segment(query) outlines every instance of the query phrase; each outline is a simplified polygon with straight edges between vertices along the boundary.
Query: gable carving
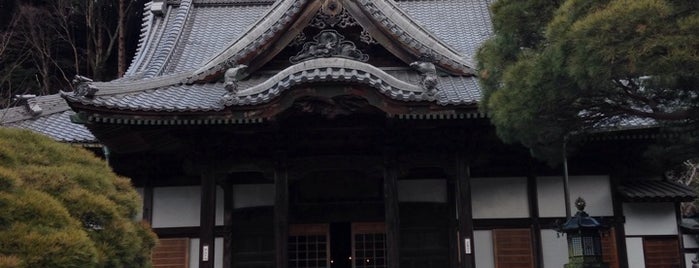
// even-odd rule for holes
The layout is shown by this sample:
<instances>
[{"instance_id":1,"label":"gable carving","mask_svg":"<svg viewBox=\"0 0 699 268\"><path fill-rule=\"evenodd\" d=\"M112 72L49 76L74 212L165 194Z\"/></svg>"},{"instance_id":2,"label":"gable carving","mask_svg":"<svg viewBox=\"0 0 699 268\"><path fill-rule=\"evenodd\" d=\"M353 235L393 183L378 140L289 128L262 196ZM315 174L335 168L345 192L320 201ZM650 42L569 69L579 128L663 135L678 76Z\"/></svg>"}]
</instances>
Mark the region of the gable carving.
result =
<instances>
[{"instance_id":1,"label":"gable carving","mask_svg":"<svg viewBox=\"0 0 699 268\"><path fill-rule=\"evenodd\" d=\"M286 48L303 45L301 51L294 50L283 57L284 62L288 56L292 63L323 57L342 57L365 61L368 56L357 49L357 45L380 45L397 58L407 64L414 62L423 54L435 55L432 64L441 71L456 75L473 75L472 63L460 54L443 43L413 20L392 1L388 0L285 0L277 1L255 26L240 37L227 48L210 59L186 78L183 82L188 84L207 81L221 77L227 68L239 64L250 65L250 72L254 72L269 62ZM341 30L347 38L337 42L328 42L334 38L341 39L337 30ZM322 38L318 31L334 30L336 35L326 33ZM311 35L315 35L313 40L309 40Z\"/></svg>"},{"instance_id":2,"label":"gable carving","mask_svg":"<svg viewBox=\"0 0 699 268\"><path fill-rule=\"evenodd\" d=\"M349 13L342 5L339 1L334 0L327 0L323 5L311 22L308 26L314 27L320 29L324 29L330 27L334 27L345 28L358 25L358 23L352 17Z\"/></svg>"},{"instance_id":3,"label":"gable carving","mask_svg":"<svg viewBox=\"0 0 699 268\"><path fill-rule=\"evenodd\" d=\"M290 57L290 62L294 64L307 60L316 58L339 57L365 62L369 60L369 56L357 49L355 44L350 41L346 41L344 36L339 33L335 30L323 30L313 38L315 40L304 44L302 50L297 55Z\"/></svg>"}]
</instances>

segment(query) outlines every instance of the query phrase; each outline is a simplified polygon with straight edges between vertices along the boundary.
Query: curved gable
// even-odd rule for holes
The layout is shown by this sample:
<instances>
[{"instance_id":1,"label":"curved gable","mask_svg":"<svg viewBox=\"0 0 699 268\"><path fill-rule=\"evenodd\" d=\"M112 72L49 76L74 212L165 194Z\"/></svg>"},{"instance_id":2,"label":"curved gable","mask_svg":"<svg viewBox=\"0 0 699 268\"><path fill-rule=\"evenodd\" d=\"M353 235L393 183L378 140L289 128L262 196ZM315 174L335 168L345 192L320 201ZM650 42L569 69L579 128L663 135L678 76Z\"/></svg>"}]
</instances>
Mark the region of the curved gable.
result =
<instances>
[{"instance_id":1,"label":"curved gable","mask_svg":"<svg viewBox=\"0 0 699 268\"><path fill-rule=\"evenodd\" d=\"M223 51L213 57L199 69L194 72L187 82L191 83L208 80L218 76L229 67L241 64L248 65L253 72L277 54L296 38L316 15L320 12L322 6L337 5L347 10L350 15L382 46L406 63L418 60L425 55L431 56L434 60L435 65L446 72L458 75L473 75L473 64L420 26L396 5L392 0L363 0L359 1L339 0L309 1L305 0L278 1L257 23Z\"/></svg>"}]
</instances>

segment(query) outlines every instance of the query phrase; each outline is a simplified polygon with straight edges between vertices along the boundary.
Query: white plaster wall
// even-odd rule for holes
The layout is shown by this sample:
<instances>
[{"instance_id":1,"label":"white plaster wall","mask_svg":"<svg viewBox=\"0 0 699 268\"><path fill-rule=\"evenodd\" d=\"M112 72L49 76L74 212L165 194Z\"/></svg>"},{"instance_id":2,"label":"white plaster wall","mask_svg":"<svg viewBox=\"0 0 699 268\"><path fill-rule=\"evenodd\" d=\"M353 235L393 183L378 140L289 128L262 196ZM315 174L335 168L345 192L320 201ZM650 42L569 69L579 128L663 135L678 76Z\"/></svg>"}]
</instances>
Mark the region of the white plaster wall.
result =
<instances>
[{"instance_id":1,"label":"white plaster wall","mask_svg":"<svg viewBox=\"0 0 699 268\"><path fill-rule=\"evenodd\" d=\"M263 206L274 206L274 195L275 193L274 184L243 184L239 185L233 185L233 199L234 208L256 207Z\"/></svg>"},{"instance_id":2,"label":"white plaster wall","mask_svg":"<svg viewBox=\"0 0 699 268\"><path fill-rule=\"evenodd\" d=\"M447 189L446 180L442 179L432 179L430 180L399 180L397 184L399 201L402 202L420 202L443 203L447 202Z\"/></svg>"},{"instance_id":3,"label":"white plaster wall","mask_svg":"<svg viewBox=\"0 0 699 268\"><path fill-rule=\"evenodd\" d=\"M695 248L699 248L699 243L697 243L697 238L699 238L698 236L694 235L683 234L683 242L684 248L690 248L694 249Z\"/></svg>"},{"instance_id":4,"label":"white plaster wall","mask_svg":"<svg viewBox=\"0 0 699 268\"><path fill-rule=\"evenodd\" d=\"M626 235L630 236L639 235L675 235L678 233L674 205L671 203L624 203L623 208L624 216L626 217L625 230Z\"/></svg>"},{"instance_id":5,"label":"white plaster wall","mask_svg":"<svg viewBox=\"0 0 699 268\"><path fill-rule=\"evenodd\" d=\"M511 178L475 178L471 180L471 190L473 218L481 219L482 218L525 218L529 217L529 212L527 192L527 182L525 177L513 177Z\"/></svg>"},{"instance_id":6,"label":"white plaster wall","mask_svg":"<svg viewBox=\"0 0 699 268\"><path fill-rule=\"evenodd\" d=\"M537 193L539 213L540 217L564 217L565 215L564 191L562 178L558 177L537 177Z\"/></svg>"},{"instance_id":7,"label":"white plaster wall","mask_svg":"<svg viewBox=\"0 0 699 268\"><path fill-rule=\"evenodd\" d=\"M152 225L154 228L173 227L187 227L200 225L200 213L201 193L200 186L186 186L182 187L156 187L153 191L153 221Z\"/></svg>"},{"instance_id":8,"label":"white plaster wall","mask_svg":"<svg viewBox=\"0 0 699 268\"><path fill-rule=\"evenodd\" d=\"M481 268L494 268L495 266L494 254L493 250L492 231L488 230L478 230L474 232L474 245L475 259L476 267Z\"/></svg>"},{"instance_id":9,"label":"white plaster wall","mask_svg":"<svg viewBox=\"0 0 699 268\"><path fill-rule=\"evenodd\" d=\"M217 186L216 193L216 197L215 224L221 227L224 223L224 193L223 189L219 186Z\"/></svg>"},{"instance_id":10,"label":"white plaster wall","mask_svg":"<svg viewBox=\"0 0 699 268\"><path fill-rule=\"evenodd\" d=\"M136 188L136 190L140 197L139 208L139 210L137 214L134 219L138 221L142 220L143 218L143 211L144 197L144 189L142 188Z\"/></svg>"},{"instance_id":11,"label":"white plaster wall","mask_svg":"<svg viewBox=\"0 0 699 268\"><path fill-rule=\"evenodd\" d=\"M222 237L218 237L216 238L215 239L215 250L214 267L217 268L223 268L223 257L224 247L223 249L224 238Z\"/></svg>"},{"instance_id":12,"label":"white plaster wall","mask_svg":"<svg viewBox=\"0 0 699 268\"><path fill-rule=\"evenodd\" d=\"M569 183L571 211L574 214L577 210L574 203L578 196L586 200L586 206L585 211L592 216L613 216L612 192L608 176L569 176ZM539 206L539 213L540 217L565 217L565 207L563 181L563 177L537 177L537 195Z\"/></svg>"},{"instance_id":13,"label":"white plaster wall","mask_svg":"<svg viewBox=\"0 0 699 268\"><path fill-rule=\"evenodd\" d=\"M197 238L191 238L190 241L189 264L189 268L199 268L199 252L200 240ZM214 252L215 250L214 261L214 268L223 268L223 246L224 238L218 236L215 240L215 245Z\"/></svg>"},{"instance_id":14,"label":"white plaster wall","mask_svg":"<svg viewBox=\"0 0 699 268\"><path fill-rule=\"evenodd\" d=\"M553 230L541 230L542 256L543 254L543 268L560 268L564 266L568 261L568 252L566 236L562 234L559 238L557 232Z\"/></svg>"},{"instance_id":15,"label":"white plaster wall","mask_svg":"<svg viewBox=\"0 0 699 268\"><path fill-rule=\"evenodd\" d=\"M189 268L198 268L199 266L199 247L200 243L198 238L192 238L191 240L190 238L189 259Z\"/></svg>"},{"instance_id":16,"label":"white plaster wall","mask_svg":"<svg viewBox=\"0 0 699 268\"><path fill-rule=\"evenodd\" d=\"M685 255L684 253L686 268L692 268L692 261L696 256L696 254L694 253L686 253Z\"/></svg>"},{"instance_id":17,"label":"white plaster wall","mask_svg":"<svg viewBox=\"0 0 699 268\"><path fill-rule=\"evenodd\" d=\"M626 238L627 253L627 257L629 264L629 268L645 268L645 263L643 249L643 245L642 238L637 238Z\"/></svg>"}]
</instances>

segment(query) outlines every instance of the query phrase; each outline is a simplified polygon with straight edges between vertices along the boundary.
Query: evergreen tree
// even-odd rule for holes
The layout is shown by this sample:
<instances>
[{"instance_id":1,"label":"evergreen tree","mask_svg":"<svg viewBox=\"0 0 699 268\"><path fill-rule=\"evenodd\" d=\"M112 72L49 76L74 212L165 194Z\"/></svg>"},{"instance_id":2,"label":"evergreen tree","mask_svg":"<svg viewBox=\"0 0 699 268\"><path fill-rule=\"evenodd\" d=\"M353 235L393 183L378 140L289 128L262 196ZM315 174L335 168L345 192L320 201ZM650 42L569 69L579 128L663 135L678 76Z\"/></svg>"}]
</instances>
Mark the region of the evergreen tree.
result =
<instances>
[{"instance_id":1,"label":"evergreen tree","mask_svg":"<svg viewBox=\"0 0 699 268\"><path fill-rule=\"evenodd\" d=\"M89 152L77 147L53 141L46 137L23 130L0 128L0 267L150 267L150 253L155 243L155 236L146 225L134 220L138 211L139 198L128 179L119 177L113 173L106 163Z\"/></svg>"},{"instance_id":2,"label":"evergreen tree","mask_svg":"<svg viewBox=\"0 0 699 268\"><path fill-rule=\"evenodd\" d=\"M485 91L483 107L490 115L500 137L507 142L519 142L530 148L535 156L554 162L560 160L562 145L566 138L579 133L611 126L632 119L654 120L661 128L678 128L685 133L696 132L699 118L699 12L699 4L693 0L607 0L595 1L579 0L551 1L529 0L500 0L493 6L495 34L478 52L480 78ZM696 138L683 138L684 148L697 148L686 145L696 143Z\"/></svg>"}]
</instances>

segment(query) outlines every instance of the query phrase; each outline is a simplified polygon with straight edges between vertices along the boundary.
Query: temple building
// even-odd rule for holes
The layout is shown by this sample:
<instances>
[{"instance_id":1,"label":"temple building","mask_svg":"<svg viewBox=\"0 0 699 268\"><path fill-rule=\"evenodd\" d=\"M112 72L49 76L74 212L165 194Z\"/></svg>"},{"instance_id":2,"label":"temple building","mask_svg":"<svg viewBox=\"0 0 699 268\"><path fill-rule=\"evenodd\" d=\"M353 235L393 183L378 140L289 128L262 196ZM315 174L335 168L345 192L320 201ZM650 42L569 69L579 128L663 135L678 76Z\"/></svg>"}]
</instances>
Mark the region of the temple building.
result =
<instances>
[{"instance_id":1,"label":"temple building","mask_svg":"<svg viewBox=\"0 0 699 268\"><path fill-rule=\"evenodd\" d=\"M117 173L130 177L143 198L143 219L149 222L161 240L153 255L154 267L327 268L562 267L568 260L567 242L556 229L566 220L566 189L570 198L583 197L587 203L586 211L608 229L602 235L605 261L612 267L691 267L698 245L681 226L680 203L696 198L692 191L639 167L644 147L654 139L653 121L637 119L607 125L587 135L568 160L568 172L533 159L525 147L502 143L478 104L482 96L473 59L478 47L493 34L489 7L495 0L155 0L146 4L139 46L125 77L104 83L77 76L72 90L57 95L22 98L22 105L0 111L3 126L30 129L64 142L100 150Z\"/></svg>"}]
</instances>

